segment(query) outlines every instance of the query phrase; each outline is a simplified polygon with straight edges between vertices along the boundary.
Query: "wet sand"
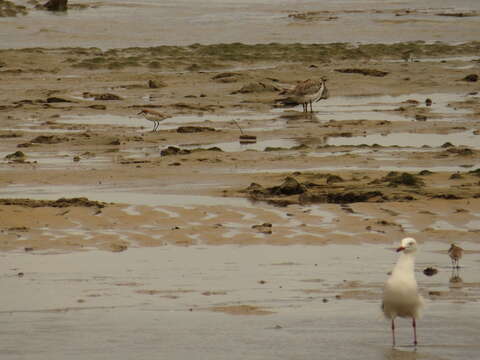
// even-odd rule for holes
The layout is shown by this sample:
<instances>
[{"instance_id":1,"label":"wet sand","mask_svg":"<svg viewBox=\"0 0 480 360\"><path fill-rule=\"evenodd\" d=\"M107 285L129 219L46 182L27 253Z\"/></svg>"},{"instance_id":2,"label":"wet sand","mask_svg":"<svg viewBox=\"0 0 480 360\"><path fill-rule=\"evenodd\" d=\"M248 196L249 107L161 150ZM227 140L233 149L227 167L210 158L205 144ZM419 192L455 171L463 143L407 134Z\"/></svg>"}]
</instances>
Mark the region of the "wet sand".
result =
<instances>
[{"instance_id":1,"label":"wet sand","mask_svg":"<svg viewBox=\"0 0 480 360\"><path fill-rule=\"evenodd\" d=\"M308 2L269 4L199 2L184 16L198 19L198 7L207 6L211 14L184 27L167 40L152 36L161 33L147 18L137 31L118 37L132 8L139 14L162 10L158 5L102 2L55 17L32 9L26 17L6 18L0 26L0 170L0 282L5 291L0 307L2 359L100 359L113 355L119 359L184 358L190 357L259 359L316 357L382 359L472 359L477 353L478 260L480 233L480 100L478 80L480 55L476 36L478 4L467 2L397 2L373 8L371 2L330 2L328 8ZM430 301L419 325L420 347L411 348L409 321L399 321L399 347L391 350L389 327L379 311L382 285L396 259L393 247L404 236L415 236L421 245L416 270L422 294ZM327 76L330 98L314 104L314 114L303 114L300 107L279 107L280 93L303 79ZM453 240L467 250L458 273L452 273L446 251ZM153 124L137 114L144 108L161 111L171 116L152 133ZM98 32L96 17L107 13L117 18L108 30ZM234 13L240 21L217 37L210 36ZM255 143L240 144L239 135L255 135ZM166 28L178 26L180 18L175 16L163 23ZM75 32L77 22L91 23L86 32ZM422 274L427 266L440 272L431 278ZM247 31L237 31L235 26L245 26L245 19L251 19ZM187 3L179 2L173 7L180 12ZM352 44L339 44L347 33Z\"/></svg>"},{"instance_id":2,"label":"wet sand","mask_svg":"<svg viewBox=\"0 0 480 360\"><path fill-rule=\"evenodd\" d=\"M3 18L0 39L3 48L67 46L94 47L105 49L141 46L209 44L238 42L251 44L264 43L332 43L337 42L360 43L390 43L420 40L430 42L440 41L449 42L476 41L480 20L480 4L475 0L411 0L389 1L351 0L302 0L298 1L280 0L254 1L248 0L226 1L196 0L180 0L160 3L154 0L123 0L107 1L86 0L75 2L69 1L71 8L66 14L51 15L44 11L33 10L33 4L21 1L29 10L28 15L15 18Z\"/></svg>"},{"instance_id":3,"label":"wet sand","mask_svg":"<svg viewBox=\"0 0 480 360\"><path fill-rule=\"evenodd\" d=\"M164 47L160 70L149 68L149 55L160 50L152 48L102 52L95 49L58 49L2 50L4 65L1 141L0 150L2 172L0 198L51 200L82 197L105 203L100 207L73 203L59 208L56 204L1 203L2 250L35 249L81 250L94 248L118 250L139 246L214 244L310 244L380 242L387 243L409 234L424 240L472 242L479 239L480 205L478 188L480 108L477 82L462 80L478 68L477 44L450 45L407 44L366 46L358 53L342 45L306 46L297 54L296 45L268 45L259 53L257 47L239 44L220 47L216 45L191 48ZM327 76L330 98L315 104L314 113L302 114L300 106L289 108L277 107L281 90L306 77ZM137 114L143 108L157 109L169 115L153 133L153 124ZM380 69L389 75L380 77L337 71L341 69ZM398 49L412 48L418 55L413 63L402 60ZM256 142L242 145L238 139L242 133L256 136ZM311 49L321 56L305 63L302 56ZM271 235L254 226L271 223ZM289 63L273 60L283 51ZM235 61L226 59L225 50L235 55ZM191 53L190 60L183 59L185 51ZM286 186L289 181L295 183L293 191ZM135 64L123 63L135 57ZM358 59L340 59L347 55ZM159 87L148 86L154 80ZM31 58L32 52L43 56ZM112 64L123 64L116 70Z\"/></svg>"},{"instance_id":4,"label":"wet sand","mask_svg":"<svg viewBox=\"0 0 480 360\"><path fill-rule=\"evenodd\" d=\"M131 249L120 254L94 251L81 253L30 255L18 253L1 255L2 282L10 290L3 296L1 316L3 324L1 357L12 359L29 358L72 359L114 357L148 359L154 353L161 357L180 359L188 357L274 359L280 357L311 358L319 355L349 360L354 352L361 359L405 359L472 358L479 350L477 338L479 284L476 276L478 245L468 244L473 252L463 258L459 275L453 283L448 258L441 243L422 243L417 261L417 276L422 294L427 300L425 316L418 321L419 347L412 349L410 322L398 319L397 348L391 350L389 323L383 319L379 310L382 284L396 258L393 247L381 245L271 246L168 246L151 249ZM430 278L422 274L423 268L433 265L439 269L438 274ZM26 295L32 291L36 293L34 302Z\"/></svg>"},{"instance_id":5,"label":"wet sand","mask_svg":"<svg viewBox=\"0 0 480 360\"><path fill-rule=\"evenodd\" d=\"M2 358L99 359L112 354L119 358L150 358L153 353L180 359L191 357L269 359L281 357L309 358L320 355L349 360L353 353L364 359L435 359L447 357L470 359L477 353L478 251L480 212L478 182L480 112L477 83L461 80L478 68L474 44L435 48L417 44L415 50L426 54L407 64L386 44L374 58L340 59L338 53L307 62L294 56L286 63L271 59L275 45L254 62L219 58L214 47L202 47L202 52L212 51L214 55L175 62L175 49L165 48L168 71L145 67L145 55L153 49L132 49L121 55L103 54L94 49L47 49L3 51L2 103L0 216L1 282L7 291L0 312L4 326ZM416 272L424 296L429 300L425 318L419 321L420 347L412 349L409 321L399 321L398 347L391 350L389 328L379 312L382 285L395 260L394 243L405 236L415 236L422 245ZM274 106L281 88L306 77L327 76L331 98L314 105L314 114L302 114L298 106L291 109ZM467 250L459 275L452 274L446 250L453 239ZM153 133L152 124L136 115L143 108L154 108L172 115ZM390 73L381 78L335 71L346 68L374 68ZM116 70L107 65L135 52L139 63ZM255 144L239 145L239 127L258 138ZM440 274L427 279L421 272L432 265ZM96 100L94 94L114 94L120 100ZM247 56L254 48L242 45L231 50ZM196 132L178 132L184 126L193 126ZM158 88L147 87L152 79L163 85ZM299 193L287 192L292 181ZM32 62L32 52L45 55ZM69 62L72 52L82 55ZM265 91L258 83L273 85ZM289 45L281 50L293 54ZM424 105L429 97L433 106Z\"/></svg>"}]
</instances>

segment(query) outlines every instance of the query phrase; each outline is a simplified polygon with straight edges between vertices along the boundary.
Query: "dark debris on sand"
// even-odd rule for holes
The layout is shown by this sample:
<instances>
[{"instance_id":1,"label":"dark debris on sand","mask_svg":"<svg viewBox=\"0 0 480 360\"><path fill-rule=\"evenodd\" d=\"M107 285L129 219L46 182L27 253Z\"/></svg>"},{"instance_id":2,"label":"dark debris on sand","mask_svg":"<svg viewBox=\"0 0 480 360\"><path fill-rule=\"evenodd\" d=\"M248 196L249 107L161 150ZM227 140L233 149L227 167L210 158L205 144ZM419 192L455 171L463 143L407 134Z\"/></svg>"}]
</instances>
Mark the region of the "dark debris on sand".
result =
<instances>
[{"instance_id":1,"label":"dark debris on sand","mask_svg":"<svg viewBox=\"0 0 480 360\"><path fill-rule=\"evenodd\" d=\"M0 199L0 205L15 206L20 206L33 208L42 207L49 207L62 208L74 206L77 207L91 207L104 208L106 205L106 203L97 201L93 201L88 199L84 197L79 197L77 198L62 198L55 200L44 200L22 199Z\"/></svg>"}]
</instances>

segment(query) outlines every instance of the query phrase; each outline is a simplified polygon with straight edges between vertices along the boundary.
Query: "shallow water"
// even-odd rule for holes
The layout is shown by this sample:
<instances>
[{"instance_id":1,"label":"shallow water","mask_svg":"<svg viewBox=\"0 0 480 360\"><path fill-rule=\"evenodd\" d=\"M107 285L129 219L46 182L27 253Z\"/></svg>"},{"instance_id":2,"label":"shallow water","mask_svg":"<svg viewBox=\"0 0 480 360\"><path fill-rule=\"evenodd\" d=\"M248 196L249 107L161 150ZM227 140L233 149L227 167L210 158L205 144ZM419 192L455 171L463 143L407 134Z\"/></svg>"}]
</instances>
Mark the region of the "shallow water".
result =
<instances>
[{"instance_id":1,"label":"shallow water","mask_svg":"<svg viewBox=\"0 0 480 360\"><path fill-rule=\"evenodd\" d=\"M40 133L44 134L55 133L79 133L83 131L83 130L61 129L51 129L33 128L29 127L32 125L27 125L23 126L19 126L14 128L0 128L0 131L13 131L11 132L19 131L29 133Z\"/></svg>"},{"instance_id":2,"label":"shallow water","mask_svg":"<svg viewBox=\"0 0 480 360\"><path fill-rule=\"evenodd\" d=\"M165 247L146 249L131 249L122 253L92 251L83 253L49 255L14 253L0 255L1 286L10 290L3 294L0 310L2 346L0 353L2 359L101 359L113 357L119 359L151 359L152 353L170 359L200 358L211 359L274 359L283 358L310 359L321 355L339 359L379 359L437 359L441 358L474 359L480 348L477 339L477 325L480 318L476 310L479 288L467 285L477 281L478 265L473 256L465 257L459 274L465 286L457 290L450 288L449 256L440 252L448 245L435 243L421 244L417 259L417 278L421 290L425 293L432 290L449 292L449 296L428 302L424 317L418 321L419 345L415 351L411 346L411 330L409 322L401 319L397 321L397 349L391 349L389 324L380 314L381 286L397 257L393 243L386 245L271 246ZM215 306L235 306L239 305L257 306L273 313L269 315L232 315L207 310ZM439 275L427 277L420 273L425 266L439 267ZM352 291L369 296L350 299L342 296ZM460 244L469 249L479 249L476 244ZM35 302L28 294L35 293Z\"/></svg>"},{"instance_id":3,"label":"shallow water","mask_svg":"<svg viewBox=\"0 0 480 360\"><path fill-rule=\"evenodd\" d=\"M480 149L480 136L474 135L472 131L466 131L462 132L445 134L433 134L411 133L393 133L384 135L378 134L373 134L364 136L348 137L329 137L326 141L328 145L341 146L356 146L364 144L370 146L377 144L381 146L419 147L427 146L432 147L440 147L445 143L449 142L455 146L466 146L476 149Z\"/></svg>"},{"instance_id":4,"label":"shallow water","mask_svg":"<svg viewBox=\"0 0 480 360\"><path fill-rule=\"evenodd\" d=\"M273 0L257 1L247 0L231 1L203 0L185 0L162 2L151 0L104 1L100 3L90 0L81 4L97 3L99 7L82 10L71 9L66 14L56 14L43 11L31 11L29 15L12 18L3 18L0 24L0 44L1 48L74 46L108 48L117 48L137 46L180 45L242 42L247 43L267 43L274 42L287 43L376 42L387 43L422 40L429 42L440 40L446 42L461 42L477 40L476 31L479 24L478 17L453 18L435 15L442 12L480 10L480 3L475 0L408 0L400 1L343 0L327 1L302 0L293 2L289 0ZM294 13L331 10L337 18L332 21L320 20L310 22L294 20L287 15ZM398 18L395 13L407 9L420 11Z\"/></svg>"},{"instance_id":5,"label":"shallow water","mask_svg":"<svg viewBox=\"0 0 480 360\"><path fill-rule=\"evenodd\" d=\"M342 165L334 166L336 165L314 166L316 167L308 166L298 167L294 169L292 168L264 168L260 169L244 168L233 168L228 171L231 173L246 173L250 174L261 173L273 174L290 173L294 171L314 172L319 171L325 172L332 171L340 171L345 170L349 171L364 170L395 171L419 172L427 169L436 172L461 172L465 171L465 167L461 165L455 166L454 165L448 166L441 165L435 166L430 164L425 166L403 166L400 164L391 166L380 164L375 166L371 165L364 165L361 164L357 165Z\"/></svg>"},{"instance_id":6,"label":"shallow water","mask_svg":"<svg viewBox=\"0 0 480 360\"><path fill-rule=\"evenodd\" d=\"M109 125L116 126L139 127L148 127L152 126L152 122L149 121L139 116L140 117L121 116L109 114L103 114L99 115L68 115L64 116L57 121L58 123L71 124L94 125Z\"/></svg>"},{"instance_id":7,"label":"shallow water","mask_svg":"<svg viewBox=\"0 0 480 360\"><path fill-rule=\"evenodd\" d=\"M446 63L454 61L459 61L463 62L474 61L479 60L480 58L479 56L449 56L447 57L430 58L426 57L415 57L414 60L416 62L444 62ZM391 62L402 63L406 61L402 60L383 60L386 62Z\"/></svg>"},{"instance_id":8,"label":"shallow water","mask_svg":"<svg viewBox=\"0 0 480 360\"><path fill-rule=\"evenodd\" d=\"M182 125L201 124L205 126L212 126L216 123L221 122L232 122L236 121L241 124L242 120L243 121L271 120L272 115L268 114L234 113L223 115L185 115L175 116L164 120L158 125L158 130L170 130L175 129ZM147 120L141 116L120 116L108 114L103 115L71 115L65 116L58 120L59 123L71 124L94 125L101 125L122 126L142 128L142 131L147 128L149 132L153 127L153 122ZM270 130L270 127L264 130Z\"/></svg>"},{"instance_id":9,"label":"shallow water","mask_svg":"<svg viewBox=\"0 0 480 360\"><path fill-rule=\"evenodd\" d=\"M38 199L55 200L62 197L72 198L73 197L86 197L91 200L137 205L160 206L218 205L231 206L251 207L252 205L249 200L242 198L235 198L212 196L156 193L155 189L144 189L144 191L140 188L125 188L117 187L113 188L106 186L83 187L79 186L35 186L11 185L0 190L0 197L11 198L23 198ZM190 189L193 187L202 187L202 184L191 184ZM208 186L216 186L216 184L209 184Z\"/></svg>"},{"instance_id":10,"label":"shallow water","mask_svg":"<svg viewBox=\"0 0 480 360\"><path fill-rule=\"evenodd\" d=\"M181 148L192 149L206 149L214 147L218 147L225 152L237 152L249 150L263 151L268 148L276 148L289 149L298 145L298 143L296 140L288 139L271 139L269 140L260 140L254 143L247 143L243 144L238 141L217 143L203 144L181 145Z\"/></svg>"},{"instance_id":11,"label":"shallow water","mask_svg":"<svg viewBox=\"0 0 480 360\"><path fill-rule=\"evenodd\" d=\"M385 95L377 96L346 96L332 97L314 104L314 111L319 111L319 117L335 120L376 120L401 121L412 120L401 114L401 112L391 112L401 106L405 106L405 102L411 100L415 100L419 102L418 108L426 108L425 101L428 98L432 100L432 104L429 108L433 114L437 114L447 116L444 121L449 121L467 114L473 113L468 109L460 109L450 105L451 103L465 101L474 97L463 94L447 93L419 94L412 93L398 96ZM443 119L436 119L437 122Z\"/></svg>"},{"instance_id":12,"label":"shallow water","mask_svg":"<svg viewBox=\"0 0 480 360\"><path fill-rule=\"evenodd\" d=\"M315 117L317 121L367 120L372 121L413 121L409 118L393 110L405 105L406 100L415 100L419 102L418 108L425 108L425 101L428 97L432 100L431 113L446 117L442 119L438 119L434 121L450 121L472 113L469 109L456 108L450 104L476 98L476 97L463 94L447 93L436 93L432 94L409 94L398 96L383 95L379 96L344 96L332 97L314 104ZM214 127L218 123L236 123L243 128L247 129L245 122L249 122L248 131L270 131L288 126L288 115L292 110L277 108L265 113L243 113L235 112L219 115L182 115L168 118L160 123L158 130L170 130L187 125L198 125ZM140 131L150 131L154 124L140 116L120 116L108 114L103 115L70 115L64 116L58 120L58 123L84 125L105 125L135 127L141 129ZM68 132L68 130L52 130L52 132ZM263 123L259 126L254 126L256 121ZM293 110L299 110L299 106Z\"/></svg>"}]
</instances>

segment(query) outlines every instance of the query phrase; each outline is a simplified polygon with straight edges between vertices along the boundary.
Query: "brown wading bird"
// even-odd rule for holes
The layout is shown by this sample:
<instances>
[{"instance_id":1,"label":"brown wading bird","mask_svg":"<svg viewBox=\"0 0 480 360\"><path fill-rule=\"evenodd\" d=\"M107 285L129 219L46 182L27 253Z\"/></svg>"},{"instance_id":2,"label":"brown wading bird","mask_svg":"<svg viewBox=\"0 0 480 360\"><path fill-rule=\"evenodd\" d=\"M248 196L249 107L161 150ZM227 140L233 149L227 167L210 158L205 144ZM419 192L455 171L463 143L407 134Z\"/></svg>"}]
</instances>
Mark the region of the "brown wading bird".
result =
<instances>
[{"instance_id":1,"label":"brown wading bird","mask_svg":"<svg viewBox=\"0 0 480 360\"><path fill-rule=\"evenodd\" d=\"M390 276L386 282L384 288L382 307L385 317L391 320L392 340L393 346L395 346L395 317L411 318L412 322L414 341L414 345L417 346L416 319L420 316L420 311L424 304L424 300L418 292L414 271L414 255L417 249L417 244L415 239L407 237L401 241L401 245L396 252L402 252Z\"/></svg>"},{"instance_id":2,"label":"brown wading bird","mask_svg":"<svg viewBox=\"0 0 480 360\"><path fill-rule=\"evenodd\" d=\"M462 258L463 254L463 248L460 247L454 244L451 244L450 249L449 247L448 253L451 259L453 268L459 268L459 260Z\"/></svg>"},{"instance_id":3,"label":"brown wading bird","mask_svg":"<svg viewBox=\"0 0 480 360\"><path fill-rule=\"evenodd\" d=\"M326 86L327 78L321 78L320 81L308 79L299 83L292 89L285 90L282 94L287 95L287 97L275 100L285 105L296 104L302 104L303 108L303 112L308 112L308 104L310 104L310 111L313 112L312 103L317 102L323 99L327 99L329 97L328 90Z\"/></svg>"},{"instance_id":4,"label":"brown wading bird","mask_svg":"<svg viewBox=\"0 0 480 360\"><path fill-rule=\"evenodd\" d=\"M137 114L138 115L143 115L144 118L154 123L154 127L152 131L156 131L158 128L160 122L170 117L169 115L153 110L148 109L144 109Z\"/></svg>"}]
</instances>

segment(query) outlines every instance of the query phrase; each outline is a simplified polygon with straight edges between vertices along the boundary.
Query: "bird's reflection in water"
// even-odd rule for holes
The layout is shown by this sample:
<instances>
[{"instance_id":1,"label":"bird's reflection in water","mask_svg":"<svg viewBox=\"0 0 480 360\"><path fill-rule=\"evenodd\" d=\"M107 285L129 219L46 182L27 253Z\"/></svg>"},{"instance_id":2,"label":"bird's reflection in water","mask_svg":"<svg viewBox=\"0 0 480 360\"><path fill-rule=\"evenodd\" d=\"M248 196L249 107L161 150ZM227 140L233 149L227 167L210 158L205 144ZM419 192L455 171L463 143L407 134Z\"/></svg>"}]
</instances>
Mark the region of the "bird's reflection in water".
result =
<instances>
[{"instance_id":1,"label":"bird's reflection in water","mask_svg":"<svg viewBox=\"0 0 480 360\"><path fill-rule=\"evenodd\" d=\"M459 268L453 268L452 271L449 281L449 287L452 288L462 288L463 286L463 280L460 275L460 271Z\"/></svg>"},{"instance_id":2,"label":"bird's reflection in water","mask_svg":"<svg viewBox=\"0 0 480 360\"><path fill-rule=\"evenodd\" d=\"M305 119L309 120L311 122L319 122L319 119L316 114L312 113L305 113L303 117Z\"/></svg>"},{"instance_id":3,"label":"bird's reflection in water","mask_svg":"<svg viewBox=\"0 0 480 360\"><path fill-rule=\"evenodd\" d=\"M403 349L393 348L386 350L384 354L384 359L387 360L414 360L422 358L418 355L416 351L416 347L413 346L408 348Z\"/></svg>"}]
</instances>

